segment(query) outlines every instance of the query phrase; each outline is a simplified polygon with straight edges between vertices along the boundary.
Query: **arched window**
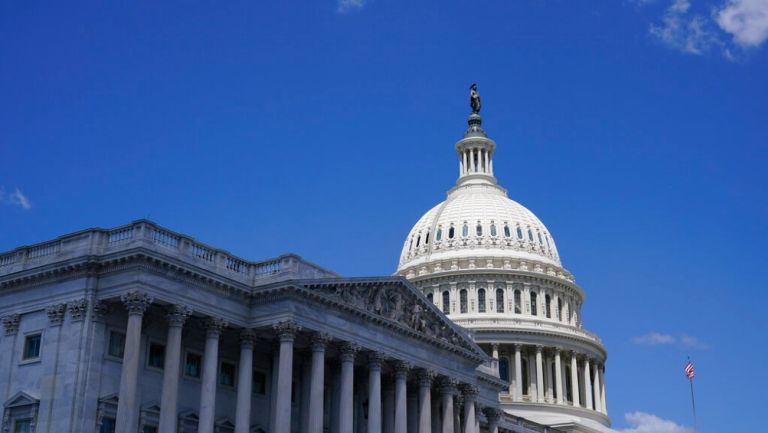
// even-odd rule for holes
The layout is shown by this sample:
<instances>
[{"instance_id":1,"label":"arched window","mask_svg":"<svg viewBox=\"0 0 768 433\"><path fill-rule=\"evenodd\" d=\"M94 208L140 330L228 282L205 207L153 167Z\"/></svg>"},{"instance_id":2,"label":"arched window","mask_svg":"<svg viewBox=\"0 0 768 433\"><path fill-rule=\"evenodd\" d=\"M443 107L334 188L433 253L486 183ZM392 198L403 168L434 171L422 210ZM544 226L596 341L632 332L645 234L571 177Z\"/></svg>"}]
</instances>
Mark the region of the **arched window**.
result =
<instances>
[{"instance_id":1,"label":"arched window","mask_svg":"<svg viewBox=\"0 0 768 433\"><path fill-rule=\"evenodd\" d=\"M533 242L534 240L532 232L529 228L528 231L528 235L529 241Z\"/></svg>"},{"instance_id":2,"label":"arched window","mask_svg":"<svg viewBox=\"0 0 768 433\"><path fill-rule=\"evenodd\" d=\"M571 315L572 317L571 310L571 304L569 303L567 303L567 323L570 323L571 321Z\"/></svg>"},{"instance_id":3,"label":"arched window","mask_svg":"<svg viewBox=\"0 0 768 433\"><path fill-rule=\"evenodd\" d=\"M497 236L497 232L496 227L494 223L492 223L490 229L490 234L492 237L496 237Z\"/></svg>"},{"instance_id":4,"label":"arched window","mask_svg":"<svg viewBox=\"0 0 768 433\"><path fill-rule=\"evenodd\" d=\"M484 288L480 288L478 291L478 311L481 312L486 312L486 293Z\"/></svg>"},{"instance_id":5,"label":"arched window","mask_svg":"<svg viewBox=\"0 0 768 433\"><path fill-rule=\"evenodd\" d=\"M468 235L468 225L466 222L463 224L462 231L462 237L467 237Z\"/></svg>"},{"instance_id":6,"label":"arched window","mask_svg":"<svg viewBox=\"0 0 768 433\"><path fill-rule=\"evenodd\" d=\"M455 235L455 230L452 224L449 229L449 231L448 235L449 239L453 239Z\"/></svg>"},{"instance_id":7,"label":"arched window","mask_svg":"<svg viewBox=\"0 0 768 433\"><path fill-rule=\"evenodd\" d=\"M500 358L499 361L499 373L500 379L501 379L505 381L509 381L509 361L505 358Z\"/></svg>"},{"instance_id":8,"label":"arched window","mask_svg":"<svg viewBox=\"0 0 768 433\"><path fill-rule=\"evenodd\" d=\"M529 391L530 382L528 360L524 357L521 361L521 365L522 387L522 391L524 395L530 395L530 389Z\"/></svg>"},{"instance_id":9,"label":"arched window","mask_svg":"<svg viewBox=\"0 0 768 433\"><path fill-rule=\"evenodd\" d=\"M556 318L558 321L562 321L563 314L562 316L563 306L562 299L558 297L557 302L557 309Z\"/></svg>"},{"instance_id":10,"label":"arched window","mask_svg":"<svg viewBox=\"0 0 768 433\"><path fill-rule=\"evenodd\" d=\"M429 301L432 302L433 302L433 293L428 293L426 296Z\"/></svg>"},{"instance_id":11,"label":"arched window","mask_svg":"<svg viewBox=\"0 0 768 433\"><path fill-rule=\"evenodd\" d=\"M511 234L510 235L510 230L508 225L505 224L504 227L504 236L507 238L509 238Z\"/></svg>"},{"instance_id":12,"label":"arched window","mask_svg":"<svg viewBox=\"0 0 768 433\"><path fill-rule=\"evenodd\" d=\"M442 237L442 229L443 228L439 227L436 233L436 237L435 238L437 242L441 241Z\"/></svg>"},{"instance_id":13,"label":"arched window","mask_svg":"<svg viewBox=\"0 0 768 433\"><path fill-rule=\"evenodd\" d=\"M413 238L410 239L409 248L409 254L412 250L413 246Z\"/></svg>"},{"instance_id":14,"label":"arched window","mask_svg":"<svg viewBox=\"0 0 768 433\"><path fill-rule=\"evenodd\" d=\"M460 313L467 313L468 311L467 289L462 289L460 292Z\"/></svg>"},{"instance_id":15,"label":"arched window","mask_svg":"<svg viewBox=\"0 0 768 433\"><path fill-rule=\"evenodd\" d=\"M483 229L481 223L480 225L479 221L476 227L476 236L481 237L483 233Z\"/></svg>"},{"instance_id":16,"label":"arched window","mask_svg":"<svg viewBox=\"0 0 768 433\"><path fill-rule=\"evenodd\" d=\"M425 239L425 244L428 245L429 243L430 233L431 232L427 231Z\"/></svg>"},{"instance_id":17,"label":"arched window","mask_svg":"<svg viewBox=\"0 0 768 433\"><path fill-rule=\"evenodd\" d=\"M521 294L520 290L515 290L514 293L514 313L516 314L520 314L522 313L521 304Z\"/></svg>"},{"instance_id":18,"label":"arched window","mask_svg":"<svg viewBox=\"0 0 768 433\"><path fill-rule=\"evenodd\" d=\"M443 313L447 315L448 314L450 313L450 296L449 291L444 291L442 294L442 309Z\"/></svg>"},{"instance_id":19,"label":"arched window","mask_svg":"<svg viewBox=\"0 0 768 433\"><path fill-rule=\"evenodd\" d=\"M498 313L503 313L504 311L504 290L500 288L499 287L496 291L496 309Z\"/></svg>"},{"instance_id":20,"label":"arched window","mask_svg":"<svg viewBox=\"0 0 768 433\"><path fill-rule=\"evenodd\" d=\"M541 233L537 232L537 233L539 244L543 245L543 241L541 235Z\"/></svg>"},{"instance_id":21,"label":"arched window","mask_svg":"<svg viewBox=\"0 0 768 433\"><path fill-rule=\"evenodd\" d=\"M416 244L417 249L420 245L421 236L420 234L417 238L416 243Z\"/></svg>"},{"instance_id":22,"label":"arched window","mask_svg":"<svg viewBox=\"0 0 768 433\"><path fill-rule=\"evenodd\" d=\"M537 314L537 295L535 292L531 292L530 294L531 310L531 314L534 316L538 315Z\"/></svg>"},{"instance_id":23,"label":"arched window","mask_svg":"<svg viewBox=\"0 0 768 433\"><path fill-rule=\"evenodd\" d=\"M549 241L549 237L545 234L545 238L548 250L549 249L551 249L551 246Z\"/></svg>"},{"instance_id":24,"label":"arched window","mask_svg":"<svg viewBox=\"0 0 768 433\"><path fill-rule=\"evenodd\" d=\"M551 297L549 294L545 295L545 314L546 318L551 318Z\"/></svg>"},{"instance_id":25,"label":"arched window","mask_svg":"<svg viewBox=\"0 0 768 433\"><path fill-rule=\"evenodd\" d=\"M516 232L517 230L517 235L518 239L523 239L523 233L520 227L517 227Z\"/></svg>"}]
</instances>

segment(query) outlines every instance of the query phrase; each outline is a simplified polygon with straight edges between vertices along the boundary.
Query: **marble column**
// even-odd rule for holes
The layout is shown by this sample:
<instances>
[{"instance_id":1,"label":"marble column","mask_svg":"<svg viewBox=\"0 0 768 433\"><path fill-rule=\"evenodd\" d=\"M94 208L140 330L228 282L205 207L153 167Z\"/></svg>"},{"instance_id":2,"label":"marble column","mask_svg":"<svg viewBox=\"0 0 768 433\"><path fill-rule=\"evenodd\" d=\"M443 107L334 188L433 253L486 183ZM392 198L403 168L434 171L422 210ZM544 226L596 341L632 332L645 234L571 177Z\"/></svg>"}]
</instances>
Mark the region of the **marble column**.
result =
<instances>
[{"instance_id":1,"label":"marble column","mask_svg":"<svg viewBox=\"0 0 768 433\"><path fill-rule=\"evenodd\" d=\"M479 391L477 386L467 385L462 387L464 406L464 433L480 433L475 431L476 423L475 405Z\"/></svg>"},{"instance_id":2,"label":"marble column","mask_svg":"<svg viewBox=\"0 0 768 433\"><path fill-rule=\"evenodd\" d=\"M191 313L189 307L182 305L174 305L168 309L166 317L168 321L168 330L165 353L159 424L158 429L159 433L176 433L178 416L177 412L178 390L181 360L181 347L182 327Z\"/></svg>"},{"instance_id":3,"label":"marble column","mask_svg":"<svg viewBox=\"0 0 768 433\"><path fill-rule=\"evenodd\" d=\"M499 433L499 423L501 416L501 410L494 408L487 408L484 410L488 423L488 433Z\"/></svg>"},{"instance_id":4,"label":"marble column","mask_svg":"<svg viewBox=\"0 0 768 433\"><path fill-rule=\"evenodd\" d=\"M432 415L431 388L435 373L428 370L421 370L418 375L419 393L419 407L418 414L419 418L418 433L431 433L432 427Z\"/></svg>"},{"instance_id":5,"label":"marble column","mask_svg":"<svg viewBox=\"0 0 768 433\"><path fill-rule=\"evenodd\" d=\"M325 353L327 344L330 340L330 336L326 334L317 333L312 336L311 342L312 356L311 364L310 393L308 420L308 433L323 433L324 384L325 382Z\"/></svg>"},{"instance_id":6,"label":"marble column","mask_svg":"<svg viewBox=\"0 0 768 433\"><path fill-rule=\"evenodd\" d=\"M608 415L607 407L606 402L606 387L604 375L604 365L601 365L599 372L601 387L601 404L602 412L606 415Z\"/></svg>"},{"instance_id":7,"label":"marble column","mask_svg":"<svg viewBox=\"0 0 768 433\"><path fill-rule=\"evenodd\" d=\"M269 416L268 433L274 433L275 429L276 410L277 381L279 365L279 344L272 348L272 352L273 356L270 373L270 391Z\"/></svg>"},{"instance_id":8,"label":"marble column","mask_svg":"<svg viewBox=\"0 0 768 433\"><path fill-rule=\"evenodd\" d=\"M579 383L578 376L578 365L576 353L573 351L570 352L571 366L571 386L572 392L573 406L580 407Z\"/></svg>"},{"instance_id":9,"label":"marble column","mask_svg":"<svg viewBox=\"0 0 768 433\"><path fill-rule=\"evenodd\" d=\"M293 368L293 345L296 334L302 328L293 321L284 321L272 326L279 339L280 344L279 353L279 362L277 380L277 387L275 401L275 414L274 433L290 433L291 429L291 399Z\"/></svg>"},{"instance_id":10,"label":"marble column","mask_svg":"<svg viewBox=\"0 0 768 433\"><path fill-rule=\"evenodd\" d=\"M341 367L341 380L339 404L339 433L353 433L353 419L354 369L354 360L358 347L349 343L345 343L340 347Z\"/></svg>"},{"instance_id":11,"label":"marble column","mask_svg":"<svg viewBox=\"0 0 768 433\"><path fill-rule=\"evenodd\" d=\"M523 395L523 391L522 387L523 383L522 378L522 370L521 353L522 345L518 344L514 344L514 349L515 376L515 390L514 401L522 401Z\"/></svg>"},{"instance_id":12,"label":"marble column","mask_svg":"<svg viewBox=\"0 0 768 433\"><path fill-rule=\"evenodd\" d=\"M394 433L407 433L407 377L410 366L406 363L401 361L396 361L394 365L395 373L395 426Z\"/></svg>"},{"instance_id":13,"label":"marble column","mask_svg":"<svg viewBox=\"0 0 768 433\"><path fill-rule=\"evenodd\" d=\"M590 369L590 365L589 358L585 357L584 362L583 372L584 382L585 396L584 394L585 407L588 409L593 409L592 392L591 386L592 386L591 380Z\"/></svg>"},{"instance_id":14,"label":"marble column","mask_svg":"<svg viewBox=\"0 0 768 433\"><path fill-rule=\"evenodd\" d=\"M152 297L142 292L134 291L122 295L121 299L128 312L128 320L124 350L116 420L116 433L135 433L138 429L139 414L138 407L139 403L138 396L139 364L141 347L141 329L143 314L153 301Z\"/></svg>"},{"instance_id":15,"label":"marble column","mask_svg":"<svg viewBox=\"0 0 768 433\"><path fill-rule=\"evenodd\" d=\"M381 370L384 357L382 353L372 352L368 356L369 379L368 390L369 394L368 399L368 424L367 433L381 433L382 429L382 414L381 381Z\"/></svg>"},{"instance_id":16,"label":"marble column","mask_svg":"<svg viewBox=\"0 0 768 433\"><path fill-rule=\"evenodd\" d=\"M213 433L215 418L215 404L218 374L218 349L220 337L223 328L227 326L227 322L219 318L208 318L206 325L207 330L206 335L205 351L203 359L203 369L201 382L200 403L199 412L198 433Z\"/></svg>"},{"instance_id":17,"label":"marble column","mask_svg":"<svg viewBox=\"0 0 768 433\"><path fill-rule=\"evenodd\" d=\"M458 392L454 398L454 412L453 410L454 420L453 424L454 428L454 433L462 433L461 414L463 407L463 396Z\"/></svg>"},{"instance_id":18,"label":"marble column","mask_svg":"<svg viewBox=\"0 0 768 433\"><path fill-rule=\"evenodd\" d=\"M563 392L562 375L561 352L560 348L555 348L555 358L554 356L555 364L555 386L557 397L557 404L563 404L564 400L565 400Z\"/></svg>"},{"instance_id":19,"label":"marble column","mask_svg":"<svg viewBox=\"0 0 768 433\"><path fill-rule=\"evenodd\" d=\"M395 399L395 392L394 383L388 381L384 384L383 411L383 433L394 433L394 421Z\"/></svg>"},{"instance_id":20,"label":"marble column","mask_svg":"<svg viewBox=\"0 0 768 433\"><path fill-rule=\"evenodd\" d=\"M252 329L244 329L240 335L240 358L238 374L237 396L235 420L235 433L249 433L250 429L250 420L252 400L253 358L254 341L255 335Z\"/></svg>"},{"instance_id":21,"label":"marble column","mask_svg":"<svg viewBox=\"0 0 768 433\"><path fill-rule=\"evenodd\" d=\"M594 391L594 409L599 412L602 412L601 402L600 387L600 380L598 372L598 365L596 360L592 365L593 393Z\"/></svg>"},{"instance_id":22,"label":"marble column","mask_svg":"<svg viewBox=\"0 0 768 433\"><path fill-rule=\"evenodd\" d=\"M492 346L492 358L496 360L500 359L499 358L499 344L495 343L493 343Z\"/></svg>"},{"instance_id":23,"label":"marble column","mask_svg":"<svg viewBox=\"0 0 768 433\"><path fill-rule=\"evenodd\" d=\"M451 379L443 378L440 385L439 390L442 402L442 418L441 423L442 429L442 433L454 433L454 416L453 412L454 406L453 398L456 391L456 384Z\"/></svg>"},{"instance_id":24,"label":"marble column","mask_svg":"<svg viewBox=\"0 0 768 433\"><path fill-rule=\"evenodd\" d=\"M543 346L537 345L536 348L535 358L536 360L536 373L537 395L537 400L539 403L544 402L544 396L545 392L543 384L543 367L542 354Z\"/></svg>"}]
</instances>

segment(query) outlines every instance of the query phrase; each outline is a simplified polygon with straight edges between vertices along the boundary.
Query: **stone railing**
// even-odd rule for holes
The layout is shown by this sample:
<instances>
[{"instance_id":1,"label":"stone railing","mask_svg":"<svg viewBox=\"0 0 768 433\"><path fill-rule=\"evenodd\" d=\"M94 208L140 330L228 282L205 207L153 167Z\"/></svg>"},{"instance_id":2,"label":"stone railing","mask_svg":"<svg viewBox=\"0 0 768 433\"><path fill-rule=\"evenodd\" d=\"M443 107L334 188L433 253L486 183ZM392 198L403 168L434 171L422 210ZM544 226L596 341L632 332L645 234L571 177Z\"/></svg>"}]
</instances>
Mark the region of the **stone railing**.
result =
<instances>
[{"instance_id":1,"label":"stone railing","mask_svg":"<svg viewBox=\"0 0 768 433\"><path fill-rule=\"evenodd\" d=\"M448 316L462 327L468 328L477 331L477 329L508 329L510 328L546 332L569 335L592 342L598 345L602 345L600 338L595 334L581 328L546 320L541 320L523 317L470 318L462 318L460 315Z\"/></svg>"},{"instance_id":2,"label":"stone railing","mask_svg":"<svg viewBox=\"0 0 768 433\"><path fill-rule=\"evenodd\" d=\"M112 254L136 248L145 248L195 265L202 268L247 284L263 284L265 280L295 278L316 278L338 276L333 273L291 254L264 261L251 262L196 241L190 237L169 230L147 220L139 220L130 224L112 229L90 229L62 236L55 240L25 247L20 247L10 252L0 253L0 276L30 269L83 256L95 256Z\"/></svg>"}]
</instances>

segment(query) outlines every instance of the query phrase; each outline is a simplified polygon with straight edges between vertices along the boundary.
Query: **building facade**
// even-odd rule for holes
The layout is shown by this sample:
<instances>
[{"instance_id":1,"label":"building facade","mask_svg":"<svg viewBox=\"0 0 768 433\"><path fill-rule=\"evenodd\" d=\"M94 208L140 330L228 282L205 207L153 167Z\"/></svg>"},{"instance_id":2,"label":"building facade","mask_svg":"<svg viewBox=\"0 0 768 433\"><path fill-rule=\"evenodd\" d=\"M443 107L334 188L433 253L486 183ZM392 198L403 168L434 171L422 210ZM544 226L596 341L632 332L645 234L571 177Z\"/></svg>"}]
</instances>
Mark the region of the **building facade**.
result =
<instances>
[{"instance_id":1,"label":"building facade","mask_svg":"<svg viewBox=\"0 0 768 433\"><path fill-rule=\"evenodd\" d=\"M457 324L470 331L474 339L497 363L500 378L510 384L500 394L501 407L507 412L542 424L576 432L611 432L607 408L604 370L607 353L599 338L583 328L581 310L585 295L570 273L563 267L553 238L546 226L529 210L509 198L494 176L493 156L497 145L483 130L480 114L474 111L469 117L467 131L455 146L459 159L459 176L456 185L448 192L446 200L433 207L417 221L405 240L396 274L407 278L422 291L431 302Z\"/></svg>"},{"instance_id":2,"label":"building facade","mask_svg":"<svg viewBox=\"0 0 768 433\"><path fill-rule=\"evenodd\" d=\"M3 400L1 433L263 433L402 433L555 432L560 431L502 411L498 396L511 386L499 377L498 366L471 337L403 277L345 278L293 255L252 263L145 220L111 229L90 229L0 254L0 396Z\"/></svg>"}]
</instances>

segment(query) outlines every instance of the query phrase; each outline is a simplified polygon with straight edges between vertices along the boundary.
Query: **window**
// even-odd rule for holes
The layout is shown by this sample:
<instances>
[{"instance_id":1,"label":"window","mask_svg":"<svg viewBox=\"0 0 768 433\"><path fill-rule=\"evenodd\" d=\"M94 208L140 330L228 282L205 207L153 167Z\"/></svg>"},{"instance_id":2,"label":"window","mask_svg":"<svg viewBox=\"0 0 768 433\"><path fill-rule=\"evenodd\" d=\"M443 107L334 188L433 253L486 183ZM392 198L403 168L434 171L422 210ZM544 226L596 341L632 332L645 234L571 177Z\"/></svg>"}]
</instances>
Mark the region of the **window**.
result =
<instances>
[{"instance_id":1,"label":"window","mask_svg":"<svg viewBox=\"0 0 768 433\"><path fill-rule=\"evenodd\" d=\"M531 310L531 314L535 316L537 315L537 295L534 291L530 293Z\"/></svg>"},{"instance_id":2,"label":"window","mask_svg":"<svg viewBox=\"0 0 768 433\"><path fill-rule=\"evenodd\" d=\"M485 289L481 287L478 291L478 311L481 312L486 312L486 296Z\"/></svg>"},{"instance_id":3,"label":"window","mask_svg":"<svg viewBox=\"0 0 768 433\"><path fill-rule=\"evenodd\" d=\"M502 380L509 381L509 361L505 358L501 358L499 361L499 375Z\"/></svg>"},{"instance_id":4,"label":"window","mask_svg":"<svg viewBox=\"0 0 768 433\"><path fill-rule=\"evenodd\" d=\"M557 300L557 311L556 318L558 321L562 321L562 315L563 307L562 300L563 299L559 298Z\"/></svg>"},{"instance_id":5,"label":"window","mask_svg":"<svg viewBox=\"0 0 768 433\"><path fill-rule=\"evenodd\" d=\"M425 244L429 244L430 233L428 230L425 238Z\"/></svg>"},{"instance_id":6,"label":"window","mask_svg":"<svg viewBox=\"0 0 768 433\"><path fill-rule=\"evenodd\" d=\"M496 302L497 312L499 313L503 313L504 311L504 290L500 288L499 287L496 291Z\"/></svg>"},{"instance_id":7,"label":"window","mask_svg":"<svg viewBox=\"0 0 768 433\"><path fill-rule=\"evenodd\" d=\"M523 239L523 235L522 231L520 227L517 227L517 235L518 239Z\"/></svg>"},{"instance_id":8,"label":"window","mask_svg":"<svg viewBox=\"0 0 768 433\"><path fill-rule=\"evenodd\" d=\"M426 296L427 298L430 302L434 302L433 299L433 295L432 293L428 293Z\"/></svg>"},{"instance_id":9,"label":"window","mask_svg":"<svg viewBox=\"0 0 768 433\"><path fill-rule=\"evenodd\" d=\"M236 367L234 363L222 361L220 365L219 380L219 384L224 386L235 387L235 381Z\"/></svg>"},{"instance_id":10,"label":"window","mask_svg":"<svg viewBox=\"0 0 768 433\"><path fill-rule=\"evenodd\" d=\"M545 314L546 318L551 318L551 298L549 294L548 294L546 295L545 296Z\"/></svg>"},{"instance_id":11,"label":"window","mask_svg":"<svg viewBox=\"0 0 768 433\"><path fill-rule=\"evenodd\" d=\"M476 227L476 236L480 237L481 236L483 235L483 229L481 224L479 222Z\"/></svg>"},{"instance_id":12,"label":"window","mask_svg":"<svg viewBox=\"0 0 768 433\"><path fill-rule=\"evenodd\" d=\"M14 423L14 428L13 432L16 433L31 433L31 420L29 419L25 419L23 420L16 420Z\"/></svg>"},{"instance_id":13,"label":"window","mask_svg":"<svg viewBox=\"0 0 768 433\"><path fill-rule=\"evenodd\" d=\"M420 234L417 238L416 245L417 249L420 245L421 236Z\"/></svg>"},{"instance_id":14,"label":"window","mask_svg":"<svg viewBox=\"0 0 768 433\"><path fill-rule=\"evenodd\" d=\"M36 359L40 357L40 350L42 334L39 333L27 335L25 338L23 352L23 360L27 360Z\"/></svg>"},{"instance_id":15,"label":"window","mask_svg":"<svg viewBox=\"0 0 768 433\"><path fill-rule=\"evenodd\" d=\"M161 369L164 367L165 346L161 344L157 343L150 343L148 354L148 360L147 362L148 366Z\"/></svg>"},{"instance_id":16,"label":"window","mask_svg":"<svg viewBox=\"0 0 768 433\"><path fill-rule=\"evenodd\" d=\"M490 234L492 237L496 237L497 236L497 232L495 224L492 223L490 229Z\"/></svg>"},{"instance_id":17,"label":"window","mask_svg":"<svg viewBox=\"0 0 768 433\"><path fill-rule=\"evenodd\" d=\"M440 228L439 227L436 233L435 240L439 242L442 238L442 229Z\"/></svg>"},{"instance_id":18,"label":"window","mask_svg":"<svg viewBox=\"0 0 768 433\"><path fill-rule=\"evenodd\" d=\"M467 313L467 290L463 288L460 292L460 313Z\"/></svg>"},{"instance_id":19,"label":"window","mask_svg":"<svg viewBox=\"0 0 768 433\"><path fill-rule=\"evenodd\" d=\"M504 235L507 239L508 238L511 236L509 226L505 224L504 227Z\"/></svg>"},{"instance_id":20,"label":"window","mask_svg":"<svg viewBox=\"0 0 768 433\"><path fill-rule=\"evenodd\" d=\"M448 314L450 313L450 295L448 291L444 291L442 294L442 309L443 313L447 315Z\"/></svg>"},{"instance_id":21,"label":"window","mask_svg":"<svg viewBox=\"0 0 768 433\"><path fill-rule=\"evenodd\" d=\"M114 331L110 331L109 340L108 354L113 357L122 359L124 351L125 343L125 335L126 334Z\"/></svg>"},{"instance_id":22,"label":"window","mask_svg":"<svg viewBox=\"0 0 768 433\"><path fill-rule=\"evenodd\" d=\"M522 313L521 304L521 294L520 290L515 290L514 293L514 313L516 314L520 314Z\"/></svg>"},{"instance_id":23,"label":"window","mask_svg":"<svg viewBox=\"0 0 768 433\"><path fill-rule=\"evenodd\" d=\"M413 238L411 238L409 245L409 253L412 252L413 244Z\"/></svg>"},{"instance_id":24,"label":"window","mask_svg":"<svg viewBox=\"0 0 768 433\"><path fill-rule=\"evenodd\" d=\"M449 231L448 235L449 239L453 239L455 235L455 230L452 224L449 229Z\"/></svg>"},{"instance_id":25,"label":"window","mask_svg":"<svg viewBox=\"0 0 768 433\"><path fill-rule=\"evenodd\" d=\"M202 356L198 354L190 352L187 352L185 360L185 364L184 373L187 377L196 378L200 378L201 372Z\"/></svg>"},{"instance_id":26,"label":"window","mask_svg":"<svg viewBox=\"0 0 768 433\"><path fill-rule=\"evenodd\" d=\"M528 231L528 235L529 241L533 242L534 240L532 232L529 228Z\"/></svg>"},{"instance_id":27,"label":"window","mask_svg":"<svg viewBox=\"0 0 768 433\"><path fill-rule=\"evenodd\" d=\"M252 392L256 394L262 395L266 395L266 388L267 378L266 373L260 371L254 370L252 377Z\"/></svg>"},{"instance_id":28,"label":"window","mask_svg":"<svg viewBox=\"0 0 768 433\"><path fill-rule=\"evenodd\" d=\"M468 226L466 222L465 222L462 228L462 237L467 237L468 235Z\"/></svg>"},{"instance_id":29,"label":"window","mask_svg":"<svg viewBox=\"0 0 768 433\"><path fill-rule=\"evenodd\" d=\"M144 426L142 430L142 433L157 433L158 431L158 427L154 426Z\"/></svg>"},{"instance_id":30,"label":"window","mask_svg":"<svg viewBox=\"0 0 768 433\"><path fill-rule=\"evenodd\" d=\"M545 238L546 244L548 249L552 249L551 248L548 236L545 233Z\"/></svg>"},{"instance_id":31,"label":"window","mask_svg":"<svg viewBox=\"0 0 768 433\"><path fill-rule=\"evenodd\" d=\"M537 232L537 233L539 244L542 244L543 246L543 241L540 233Z\"/></svg>"},{"instance_id":32,"label":"window","mask_svg":"<svg viewBox=\"0 0 768 433\"><path fill-rule=\"evenodd\" d=\"M102 421L101 426L99 430L99 433L114 433L116 427L115 420L114 418L110 418L104 417L106 418L102 418Z\"/></svg>"}]
</instances>

